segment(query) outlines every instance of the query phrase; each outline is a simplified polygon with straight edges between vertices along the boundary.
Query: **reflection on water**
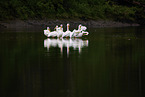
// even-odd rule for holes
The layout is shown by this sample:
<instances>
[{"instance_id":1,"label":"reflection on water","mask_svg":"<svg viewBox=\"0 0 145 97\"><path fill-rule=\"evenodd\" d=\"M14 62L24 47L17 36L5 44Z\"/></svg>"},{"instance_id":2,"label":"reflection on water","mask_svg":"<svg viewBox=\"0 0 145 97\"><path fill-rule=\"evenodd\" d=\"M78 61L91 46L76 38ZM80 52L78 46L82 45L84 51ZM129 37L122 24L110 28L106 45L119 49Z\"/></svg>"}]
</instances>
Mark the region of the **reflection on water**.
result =
<instances>
[{"instance_id":1,"label":"reflection on water","mask_svg":"<svg viewBox=\"0 0 145 97\"><path fill-rule=\"evenodd\" d=\"M54 39L48 38L49 39L45 39L44 42L44 47L47 47L48 52L49 50L49 48L52 47L59 47L62 54L63 50L63 48L66 47L67 49L67 54L69 54L70 50L68 49L72 47L74 50L78 49L79 53L81 53L81 49L84 47L87 47L89 42L88 40L84 40L77 38L72 39L72 38L67 39L61 38L63 39L56 38L58 39Z\"/></svg>"}]
</instances>

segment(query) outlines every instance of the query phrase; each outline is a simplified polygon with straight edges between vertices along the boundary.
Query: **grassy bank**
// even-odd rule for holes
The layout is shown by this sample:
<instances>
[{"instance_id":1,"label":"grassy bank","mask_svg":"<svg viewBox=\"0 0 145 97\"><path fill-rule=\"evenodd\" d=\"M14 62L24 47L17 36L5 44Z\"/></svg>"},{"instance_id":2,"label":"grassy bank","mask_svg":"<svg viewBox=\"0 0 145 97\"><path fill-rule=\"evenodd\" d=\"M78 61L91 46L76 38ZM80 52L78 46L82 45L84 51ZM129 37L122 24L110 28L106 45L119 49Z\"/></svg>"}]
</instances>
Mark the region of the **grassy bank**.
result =
<instances>
[{"instance_id":1,"label":"grassy bank","mask_svg":"<svg viewBox=\"0 0 145 97\"><path fill-rule=\"evenodd\" d=\"M122 0L122 2L119 2L119 0L76 0L30 0L1 0L0 3L0 20L22 19L24 20L31 19L72 19L91 20L111 20L127 22L138 22L142 24L144 24L144 23L140 21L144 21L145 17L145 11L144 13L145 7L144 9L145 2L144 0L132 0L132 2L130 2L130 0ZM136 5L134 2L135 1L138 3ZM129 1L128 3L125 2Z\"/></svg>"}]
</instances>

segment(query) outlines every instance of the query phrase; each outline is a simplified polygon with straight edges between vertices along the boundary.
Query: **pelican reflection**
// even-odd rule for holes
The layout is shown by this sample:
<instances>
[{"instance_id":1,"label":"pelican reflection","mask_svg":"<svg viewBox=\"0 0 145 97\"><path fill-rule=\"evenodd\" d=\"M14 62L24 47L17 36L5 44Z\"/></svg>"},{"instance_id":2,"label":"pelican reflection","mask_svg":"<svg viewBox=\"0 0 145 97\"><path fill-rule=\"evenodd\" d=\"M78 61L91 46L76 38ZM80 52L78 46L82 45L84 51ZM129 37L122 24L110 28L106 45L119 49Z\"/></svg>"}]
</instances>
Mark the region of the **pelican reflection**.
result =
<instances>
[{"instance_id":1,"label":"pelican reflection","mask_svg":"<svg viewBox=\"0 0 145 97\"><path fill-rule=\"evenodd\" d=\"M70 50L70 48L74 48L72 49L76 50L78 49L79 53L81 53L81 49L84 47L87 47L89 42L88 40L84 40L76 38L77 39L74 38L73 40L72 38L66 39L62 38L62 39L57 38L57 39L48 38L44 40L44 47L46 47L49 52L49 48L52 47L59 47L62 54L63 50L63 48L66 47L67 49L67 54L69 54Z\"/></svg>"}]
</instances>

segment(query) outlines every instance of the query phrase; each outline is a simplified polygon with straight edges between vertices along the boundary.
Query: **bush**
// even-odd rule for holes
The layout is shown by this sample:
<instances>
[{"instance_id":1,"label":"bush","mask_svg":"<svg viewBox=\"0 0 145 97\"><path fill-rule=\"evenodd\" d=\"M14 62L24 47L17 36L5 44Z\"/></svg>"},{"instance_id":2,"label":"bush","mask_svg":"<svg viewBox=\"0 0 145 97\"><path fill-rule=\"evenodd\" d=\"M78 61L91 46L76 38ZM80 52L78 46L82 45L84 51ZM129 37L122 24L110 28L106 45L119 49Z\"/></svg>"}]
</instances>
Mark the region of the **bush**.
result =
<instances>
[{"instance_id":1,"label":"bush","mask_svg":"<svg viewBox=\"0 0 145 97\"><path fill-rule=\"evenodd\" d=\"M133 7L129 7L118 5L109 5L107 2L106 5L105 12L106 12L108 17L111 18L115 19L116 20L122 20L135 21L135 14L137 10L137 8Z\"/></svg>"},{"instance_id":2,"label":"bush","mask_svg":"<svg viewBox=\"0 0 145 97\"><path fill-rule=\"evenodd\" d=\"M85 20L92 19L98 20L99 19L107 19L123 21L128 21L133 22L139 20L144 20L145 14L145 8L142 6L145 6L145 1L143 0L132 0L132 2L127 2L127 0L122 0L121 2L118 0L77 0L79 1L73 0L24 0L1 0L0 3L0 20L17 18L24 19L31 19L29 18L36 19L41 19L45 18L49 19L58 18L62 18L66 19L71 18L76 18Z\"/></svg>"}]
</instances>

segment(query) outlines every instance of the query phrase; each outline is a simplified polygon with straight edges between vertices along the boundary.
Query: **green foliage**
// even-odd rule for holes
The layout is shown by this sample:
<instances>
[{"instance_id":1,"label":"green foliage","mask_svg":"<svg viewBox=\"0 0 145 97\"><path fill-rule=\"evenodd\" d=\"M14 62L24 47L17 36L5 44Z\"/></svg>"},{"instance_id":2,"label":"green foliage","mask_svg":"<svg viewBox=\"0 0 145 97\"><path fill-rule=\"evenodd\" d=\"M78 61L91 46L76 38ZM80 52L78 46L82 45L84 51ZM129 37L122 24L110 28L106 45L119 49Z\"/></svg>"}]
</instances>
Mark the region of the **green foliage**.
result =
<instances>
[{"instance_id":1,"label":"green foliage","mask_svg":"<svg viewBox=\"0 0 145 97\"><path fill-rule=\"evenodd\" d=\"M29 18L36 19L41 19L46 18L50 19L57 18L61 18L65 19L70 18L76 18L85 20L90 19L96 19L94 20L101 19L109 19L125 21L129 21L133 22L138 20L139 19L144 19L145 15L144 13L145 7L144 9L145 3L145 1L143 0L133 0L131 3L130 0L122 0L121 2L118 0L74 0L24 0L26 1L20 0L1 0L0 3L0 18L1 20L8 19L12 19L16 18L23 19L31 19Z\"/></svg>"},{"instance_id":2,"label":"green foliage","mask_svg":"<svg viewBox=\"0 0 145 97\"><path fill-rule=\"evenodd\" d=\"M33 17L34 16L34 12L30 10L25 6L23 6L17 9L16 10L19 18L20 17L22 19L28 19L29 17Z\"/></svg>"},{"instance_id":3,"label":"green foliage","mask_svg":"<svg viewBox=\"0 0 145 97\"><path fill-rule=\"evenodd\" d=\"M135 14L137 10L137 8L133 7L128 7L124 6L114 5L110 6L107 2L106 4L106 8L105 11L109 17L111 17L115 19L116 20L123 20L134 21L135 18Z\"/></svg>"}]
</instances>

